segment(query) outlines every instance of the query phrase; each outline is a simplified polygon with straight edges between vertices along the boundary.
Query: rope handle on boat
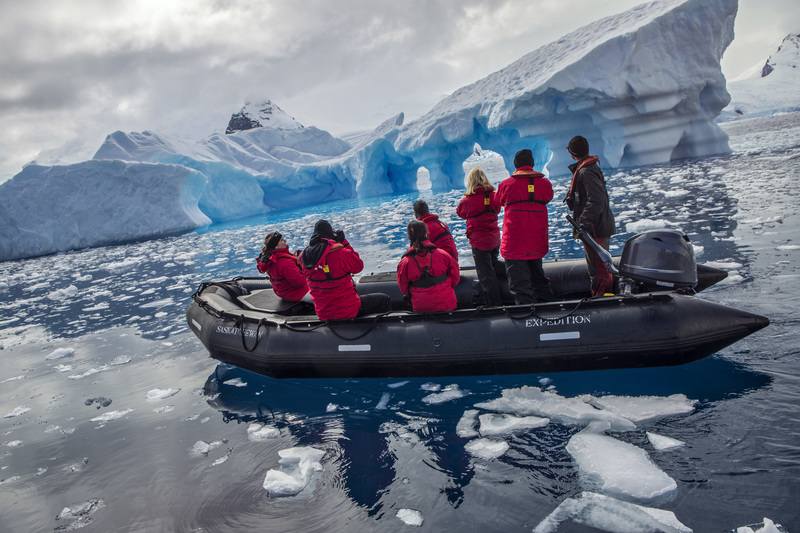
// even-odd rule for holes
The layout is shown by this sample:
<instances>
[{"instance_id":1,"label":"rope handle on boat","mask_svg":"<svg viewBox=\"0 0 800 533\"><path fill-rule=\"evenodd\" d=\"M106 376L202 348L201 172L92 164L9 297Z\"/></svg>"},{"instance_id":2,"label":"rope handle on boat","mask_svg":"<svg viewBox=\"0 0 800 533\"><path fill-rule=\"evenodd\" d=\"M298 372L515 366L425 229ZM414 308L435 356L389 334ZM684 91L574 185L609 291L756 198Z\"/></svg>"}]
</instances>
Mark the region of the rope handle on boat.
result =
<instances>
[{"instance_id":1,"label":"rope handle on boat","mask_svg":"<svg viewBox=\"0 0 800 533\"><path fill-rule=\"evenodd\" d=\"M325 325L327 325L331 332L339 338L346 341L353 341L358 340L364 337L372 331L376 327L379 320L384 317L390 313L381 313L375 315L366 331L355 337L351 338L346 337L338 333L332 326L332 320L325 320Z\"/></svg>"},{"instance_id":2,"label":"rope handle on boat","mask_svg":"<svg viewBox=\"0 0 800 533\"><path fill-rule=\"evenodd\" d=\"M533 316L536 318L545 322L555 322L571 316L578 311L581 305L589 301L590 300L585 298L580 300L572 310L563 316L551 318L546 318L541 316L536 313L534 305L532 304L528 313L524 315L513 315L504 305L503 309L506 315L513 320L524 320Z\"/></svg>"},{"instance_id":3,"label":"rope handle on boat","mask_svg":"<svg viewBox=\"0 0 800 533\"><path fill-rule=\"evenodd\" d=\"M242 343L242 347L249 353L253 352L257 347L261 338L259 336L261 327L265 324L266 320L262 318L258 322L255 335L255 343L252 348L248 348L246 344L245 330L244 323L244 315L239 315L236 320L234 326L240 329L241 339Z\"/></svg>"}]
</instances>

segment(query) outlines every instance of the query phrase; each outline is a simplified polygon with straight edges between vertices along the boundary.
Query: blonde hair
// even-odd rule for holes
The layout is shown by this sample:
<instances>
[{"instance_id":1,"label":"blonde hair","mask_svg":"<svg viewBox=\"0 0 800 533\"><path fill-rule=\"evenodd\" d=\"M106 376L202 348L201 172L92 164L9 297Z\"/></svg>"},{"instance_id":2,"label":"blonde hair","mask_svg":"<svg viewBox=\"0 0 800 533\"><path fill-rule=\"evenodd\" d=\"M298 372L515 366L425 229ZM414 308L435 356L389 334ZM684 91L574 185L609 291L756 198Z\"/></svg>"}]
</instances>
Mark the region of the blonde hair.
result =
<instances>
[{"instance_id":1,"label":"blonde hair","mask_svg":"<svg viewBox=\"0 0 800 533\"><path fill-rule=\"evenodd\" d=\"M469 196L475 194L475 189L480 186L490 191L494 191L495 189L493 185L489 181L486 175L479 167L475 167L470 172L467 178L467 190L464 196Z\"/></svg>"}]
</instances>

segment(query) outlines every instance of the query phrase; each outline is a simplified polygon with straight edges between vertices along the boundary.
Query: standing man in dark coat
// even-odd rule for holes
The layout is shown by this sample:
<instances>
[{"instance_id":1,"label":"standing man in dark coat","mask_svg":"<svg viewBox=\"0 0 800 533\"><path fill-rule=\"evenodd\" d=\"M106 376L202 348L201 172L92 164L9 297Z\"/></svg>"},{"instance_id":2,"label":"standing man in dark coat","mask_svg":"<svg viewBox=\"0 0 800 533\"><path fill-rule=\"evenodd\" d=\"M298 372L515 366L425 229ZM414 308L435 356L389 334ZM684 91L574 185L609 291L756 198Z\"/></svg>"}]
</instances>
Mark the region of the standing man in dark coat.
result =
<instances>
[{"instance_id":1,"label":"standing man in dark coat","mask_svg":"<svg viewBox=\"0 0 800 533\"><path fill-rule=\"evenodd\" d=\"M573 217L579 227L585 231L606 250L610 249L610 237L616 233L615 222L611 209L604 176L598 165L598 157L589 155L588 141L583 136L575 136L569 142L567 150L576 162L568 167L573 174L570 190L564 200L573 213ZM604 264L585 244L584 246L586 261L591 283L591 296L600 296L613 291L613 276L607 269ZM573 238L578 238L577 230L573 230Z\"/></svg>"}]
</instances>

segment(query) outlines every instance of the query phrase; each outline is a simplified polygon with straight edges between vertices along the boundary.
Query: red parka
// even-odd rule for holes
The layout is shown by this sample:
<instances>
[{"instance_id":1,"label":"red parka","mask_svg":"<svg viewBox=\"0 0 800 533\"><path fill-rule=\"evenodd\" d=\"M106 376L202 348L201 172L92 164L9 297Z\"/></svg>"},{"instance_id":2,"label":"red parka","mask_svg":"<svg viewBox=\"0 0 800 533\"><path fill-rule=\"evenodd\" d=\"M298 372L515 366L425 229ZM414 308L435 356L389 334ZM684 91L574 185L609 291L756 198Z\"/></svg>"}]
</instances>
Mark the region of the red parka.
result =
<instances>
[{"instance_id":1,"label":"red parka","mask_svg":"<svg viewBox=\"0 0 800 533\"><path fill-rule=\"evenodd\" d=\"M426 248L421 253L417 253L413 247L409 249L398 264L397 271L397 279L400 290L406 296L410 296L414 312L426 312L447 311L455 309L457 305L457 301L454 288L460 281L459 266L455 259L447 253L433 245L430 240L425 240L422 245Z\"/></svg>"},{"instance_id":2,"label":"red parka","mask_svg":"<svg viewBox=\"0 0 800 533\"><path fill-rule=\"evenodd\" d=\"M257 257L257 267L259 272L269 276L275 294L284 300L293 301L300 301L308 292L307 282L297 257L285 248L270 251Z\"/></svg>"},{"instance_id":3,"label":"red parka","mask_svg":"<svg viewBox=\"0 0 800 533\"><path fill-rule=\"evenodd\" d=\"M360 257L346 240L341 243L323 237L318 243L305 249L300 259L304 274L308 281L308 286L318 317L323 320L351 318L356 317L360 309L361 302L351 275L361 272L364 266Z\"/></svg>"},{"instance_id":4,"label":"red parka","mask_svg":"<svg viewBox=\"0 0 800 533\"><path fill-rule=\"evenodd\" d=\"M553 199L553 190L550 182L542 173L535 171L529 166L523 166L498 186L497 194L498 200L504 207L504 215L501 254L505 259L518 260L530 260L542 258L549 251L548 224L548 213L546 205Z\"/></svg>"},{"instance_id":5,"label":"red parka","mask_svg":"<svg viewBox=\"0 0 800 533\"><path fill-rule=\"evenodd\" d=\"M452 256L458 262L458 254L456 245L448 226L439 220L439 216L431 213L422 216L419 220L425 223L428 229L428 238L433 245L443 250Z\"/></svg>"},{"instance_id":6,"label":"red parka","mask_svg":"<svg viewBox=\"0 0 800 533\"><path fill-rule=\"evenodd\" d=\"M479 186L472 195L464 196L457 207L457 215L461 218L466 220L466 234L472 248L485 251L492 250L500 246L501 241L498 223L498 214L501 208L495 192Z\"/></svg>"}]
</instances>

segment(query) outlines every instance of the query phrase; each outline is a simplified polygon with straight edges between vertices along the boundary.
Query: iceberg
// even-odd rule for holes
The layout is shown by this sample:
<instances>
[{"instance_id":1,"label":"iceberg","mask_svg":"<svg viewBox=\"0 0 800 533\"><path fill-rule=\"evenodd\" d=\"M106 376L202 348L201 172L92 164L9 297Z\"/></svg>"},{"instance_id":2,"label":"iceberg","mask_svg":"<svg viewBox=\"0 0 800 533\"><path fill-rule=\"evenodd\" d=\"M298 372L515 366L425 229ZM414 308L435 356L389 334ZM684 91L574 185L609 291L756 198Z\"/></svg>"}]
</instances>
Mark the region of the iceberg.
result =
<instances>
[{"instance_id":1,"label":"iceberg","mask_svg":"<svg viewBox=\"0 0 800 533\"><path fill-rule=\"evenodd\" d=\"M303 126L267 100L232 115L226 134L215 134L196 142L150 132L115 132L109 135L90 161L69 165L44 166L32 164L0 187L0 261L175 234L207 225L320 202L417 190L418 170L427 169L433 189L464 187L464 161L474 154L490 151L500 155L511 172L514 152L526 147L533 150L537 168L553 175L565 174L570 161L564 148L574 134L584 135L605 169L659 163L675 159L730 152L727 136L714 121L730 100L720 65L721 56L732 40L738 0L661 0L594 22L532 52L499 71L454 92L421 117L406 124L402 112L371 132L351 137L353 144L316 128Z\"/></svg>"}]
</instances>

